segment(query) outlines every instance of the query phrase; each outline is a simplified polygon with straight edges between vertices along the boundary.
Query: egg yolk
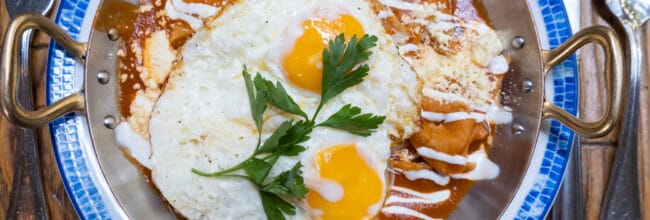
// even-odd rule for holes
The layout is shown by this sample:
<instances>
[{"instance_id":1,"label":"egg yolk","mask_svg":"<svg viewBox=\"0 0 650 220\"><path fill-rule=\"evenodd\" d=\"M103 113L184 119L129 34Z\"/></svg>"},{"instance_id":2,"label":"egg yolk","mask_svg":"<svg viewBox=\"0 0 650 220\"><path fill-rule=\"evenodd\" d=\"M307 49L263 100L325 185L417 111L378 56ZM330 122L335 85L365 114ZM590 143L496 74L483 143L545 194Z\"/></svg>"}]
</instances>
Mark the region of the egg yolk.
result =
<instances>
[{"instance_id":1,"label":"egg yolk","mask_svg":"<svg viewBox=\"0 0 650 220\"><path fill-rule=\"evenodd\" d=\"M364 35L364 30L360 23L351 15L343 15L334 20L330 20L322 18L315 18L308 20L303 23L304 34L296 40L293 50L288 55L284 57L283 66L291 82L301 88L317 93L321 93L322 81L322 53L329 40L333 39L338 35L342 33L349 39L355 34L359 38Z\"/></svg>"},{"instance_id":2,"label":"egg yolk","mask_svg":"<svg viewBox=\"0 0 650 220\"><path fill-rule=\"evenodd\" d=\"M307 195L307 201L309 206L315 210L313 215L318 219L360 219L373 216L380 209L377 206L375 211L372 206L380 204L384 190L382 180L378 173L370 167L364 158L362 158L355 145L341 145L324 149L318 152L315 159L321 178L337 183L343 191L342 197L337 198L337 201L332 201L331 196L322 196L318 190L312 190L318 186L310 187L310 191Z\"/></svg>"}]
</instances>

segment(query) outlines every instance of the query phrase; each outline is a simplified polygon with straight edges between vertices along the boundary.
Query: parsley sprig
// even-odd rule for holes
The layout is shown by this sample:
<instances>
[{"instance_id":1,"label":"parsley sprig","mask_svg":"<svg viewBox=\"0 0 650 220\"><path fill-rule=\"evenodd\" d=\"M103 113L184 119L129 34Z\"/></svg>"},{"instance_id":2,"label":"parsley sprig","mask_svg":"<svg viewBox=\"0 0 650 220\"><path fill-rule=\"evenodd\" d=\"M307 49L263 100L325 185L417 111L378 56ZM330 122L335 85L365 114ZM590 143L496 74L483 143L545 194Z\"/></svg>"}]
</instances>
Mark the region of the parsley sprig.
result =
<instances>
[{"instance_id":1,"label":"parsley sprig","mask_svg":"<svg viewBox=\"0 0 650 220\"><path fill-rule=\"evenodd\" d=\"M296 163L292 169L283 172L269 181L268 175L280 156L295 156L306 149L301 144L310 139L309 135L315 127L323 126L343 130L356 135L369 136L385 120L385 116L376 116L368 113L362 114L360 108L347 104L323 122L317 123L315 121L322 108L327 102L341 93L345 90L362 82L364 77L368 75L369 67L365 64L360 64L369 59L371 53L370 49L376 45L377 37L365 35L359 39L354 35L347 45L343 33L329 42L329 47L323 51L323 74L321 100L311 119L287 92L283 85L278 82L274 83L264 78L258 72L253 79L245 66L242 72L250 104L251 114L258 131L258 139L256 147L252 155L240 163L230 168L211 173L192 169L193 173L207 177L238 177L247 179L256 185L259 191L264 210L268 219L275 220L285 219L284 215L295 215L295 207L286 200L304 198L308 191L300 172L301 162ZM299 116L301 120L287 120L281 123L272 134L262 142L263 115L269 104L282 111ZM234 173L242 169L246 175Z\"/></svg>"}]
</instances>

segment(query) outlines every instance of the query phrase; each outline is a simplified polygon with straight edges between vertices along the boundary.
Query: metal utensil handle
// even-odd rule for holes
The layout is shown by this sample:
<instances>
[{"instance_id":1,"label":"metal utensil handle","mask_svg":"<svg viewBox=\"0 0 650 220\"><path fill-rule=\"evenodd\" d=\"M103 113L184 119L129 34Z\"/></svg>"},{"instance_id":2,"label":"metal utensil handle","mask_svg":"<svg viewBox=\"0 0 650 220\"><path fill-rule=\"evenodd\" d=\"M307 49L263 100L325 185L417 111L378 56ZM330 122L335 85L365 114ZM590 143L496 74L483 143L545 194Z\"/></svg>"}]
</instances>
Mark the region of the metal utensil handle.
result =
<instances>
[{"instance_id":1,"label":"metal utensil handle","mask_svg":"<svg viewBox=\"0 0 650 220\"><path fill-rule=\"evenodd\" d=\"M0 97L0 101L3 113L9 121L16 125L23 127L39 127L65 114L72 112L83 112L85 104L84 99L81 92L77 92L58 101L51 105L44 108L33 111L26 110L17 102L17 92L19 64L18 61L19 55L20 37L26 30L33 29L37 29L43 31L58 43L62 45L66 50L83 61L85 60L85 53L87 46L85 43L76 42L47 18L41 15L35 14L26 14L17 17L12 21L7 29L0 56Z\"/></svg>"},{"instance_id":2,"label":"metal utensil handle","mask_svg":"<svg viewBox=\"0 0 650 220\"><path fill-rule=\"evenodd\" d=\"M561 122L584 137L593 138L601 137L607 135L616 125L620 116L621 108L623 84L623 60L622 49L618 39L613 30L603 26L593 26L584 29L578 32L566 42L553 50L542 52L544 64L544 74L548 73L551 68L560 63L571 55L577 50L588 43L595 42L602 46L605 56L605 67L604 72L606 79L607 104L604 114L599 120L591 122L582 120L574 116L547 100L544 100L543 109L543 118L553 118Z\"/></svg>"}]
</instances>

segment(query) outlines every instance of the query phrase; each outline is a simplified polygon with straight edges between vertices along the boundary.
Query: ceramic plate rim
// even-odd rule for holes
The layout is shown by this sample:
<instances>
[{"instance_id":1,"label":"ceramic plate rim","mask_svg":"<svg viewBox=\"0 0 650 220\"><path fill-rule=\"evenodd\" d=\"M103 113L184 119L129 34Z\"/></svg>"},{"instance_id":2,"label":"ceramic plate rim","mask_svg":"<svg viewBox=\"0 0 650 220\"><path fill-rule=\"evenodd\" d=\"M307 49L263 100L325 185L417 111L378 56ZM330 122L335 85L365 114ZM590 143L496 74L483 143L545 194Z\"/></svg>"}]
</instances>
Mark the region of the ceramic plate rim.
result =
<instances>
[{"instance_id":1,"label":"ceramic plate rim","mask_svg":"<svg viewBox=\"0 0 650 220\"><path fill-rule=\"evenodd\" d=\"M79 217L83 219L121 219L126 217L110 191L107 182L103 177L89 137L87 121L84 115L72 113L49 124L50 134L59 171L67 193ZM554 200L562 181L575 134L565 126L554 120L547 120L542 123L542 130L526 175L515 196L501 217L505 219L544 219ZM48 105L80 89L83 84L83 66L69 54L64 52L62 47L53 42L49 47L46 78L46 101ZM563 0L529 0L535 16L542 48L547 49L556 47L573 35ZM551 70L552 76L547 78L546 96L556 104L574 115L577 113L578 94L577 77L577 61L575 55ZM54 22L74 38L80 41L87 41L90 28L99 0L61 0Z\"/></svg>"}]
</instances>

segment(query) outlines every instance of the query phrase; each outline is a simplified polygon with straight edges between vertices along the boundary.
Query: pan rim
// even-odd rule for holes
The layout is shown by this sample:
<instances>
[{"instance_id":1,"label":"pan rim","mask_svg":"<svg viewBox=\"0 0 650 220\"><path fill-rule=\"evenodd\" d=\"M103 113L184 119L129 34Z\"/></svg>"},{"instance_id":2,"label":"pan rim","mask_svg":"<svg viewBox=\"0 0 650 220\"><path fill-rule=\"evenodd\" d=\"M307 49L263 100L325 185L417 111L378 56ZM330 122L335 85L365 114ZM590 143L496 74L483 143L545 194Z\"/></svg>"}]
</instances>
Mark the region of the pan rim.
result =
<instances>
[{"instance_id":1,"label":"pan rim","mask_svg":"<svg viewBox=\"0 0 650 220\"><path fill-rule=\"evenodd\" d=\"M101 178L101 170L93 170L99 166L96 159L92 160L95 154L87 151L90 141L87 122L83 114L70 114L49 124L51 137L58 168L68 195L78 215L83 219L96 217L105 218L124 216L115 200L111 198L110 189L106 190L106 180ZM541 188L538 193L534 194L531 187L519 206L511 202L507 210L513 208L514 218L522 218L531 217L539 219L545 217L556 195L564 175L566 164L573 141L574 133L564 126L555 121L546 121L546 130L557 137L555 142L551 142L551 137L539 139L546 144L540 149L540 140L534 150L544 149L543 157L547 156L547 151L554 151L549 156L561 155L565 156L563 161L551 161L546 179L553 180L538 184L545 186L553 182L548 190ZM60 98L62 94L75 91L83 85L83 77L74 77L82 66L73 62L73 57L64 53L61 47L52 42L49 49L48 56L46 84L46 101L48 106ZM83 40L83 31L87 30L89 26L83 27L87 20L92 20L94 13L93 4L97 5L100 0L61 0L54 22L74 37ZM544 15L541 22L545 23L546 35L540 35L540 41L547 39L556 40L555 44L549 40L550 47L556 46L571 36L571 30L563 1L529 0L531 4L539 7L539 13ZM568 62L573 62L573 67L562 64L560 68L572 69L571 73L565 73L573 76L573 98L565 96L561 99L555 99L559 94L555 93L556 85L551 91L547 90L547 96L561 106L568 107L569 113L576 114L578 101L577 72L577 62L574 55ZM555 174L551 177L550 171L556 171L557 164L561 164L559 174ZM520 186L516 196L527 190ZM555 29L555 39L549 36ZM553 76L562 75L553 70ZM534 208L542 208L541 212L532 210ZM530 175L530 164L526 176ZM551 144L555 144L554 150L551 150ZM541 170L535 175L543 175ZM557 21L564 20L565 25ZM568 33L559 29L567 30L568 26ZM545 19L548 14L549 20Z\"/></svg>"},{"instance_id":2,"label":"pan rim","mask_svg":"<svg viewBox=\"0 0 650 220\"><path fill-rule=\"evenodd\" d=\"M575 133L570 129L556 120L541 120L540 131L537 142L527 168L526 175L522 180L518 189L509 206L501 215L501 219L526 219L532 217L536 219L545 219L558 193L565 175L567 163L571 155L575 137ZM536 5L536 0L528 0L537 27L539 42L541 49L546 50L554 49L566 41L574 34L567 11L563 1L539 0ZM545 97L554 103L573 115L578 115L579 91L578 80L579 74L577 57L574 53L562 63L552 68L549 72L550 77L545 78ZM531 178L529 172L537 172L537 179ZM572 76L558 77L572 72ZM561 88L558 83L566 86ZM544 145L544 139L549 139Z\"/></svg>"}]
</instances>

